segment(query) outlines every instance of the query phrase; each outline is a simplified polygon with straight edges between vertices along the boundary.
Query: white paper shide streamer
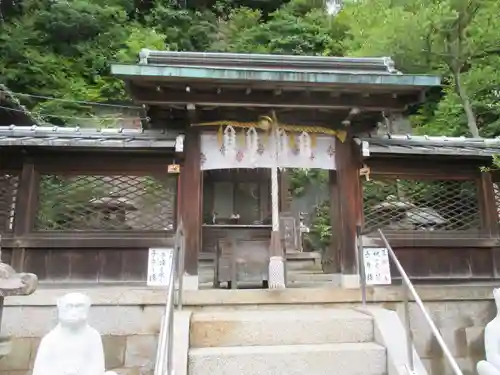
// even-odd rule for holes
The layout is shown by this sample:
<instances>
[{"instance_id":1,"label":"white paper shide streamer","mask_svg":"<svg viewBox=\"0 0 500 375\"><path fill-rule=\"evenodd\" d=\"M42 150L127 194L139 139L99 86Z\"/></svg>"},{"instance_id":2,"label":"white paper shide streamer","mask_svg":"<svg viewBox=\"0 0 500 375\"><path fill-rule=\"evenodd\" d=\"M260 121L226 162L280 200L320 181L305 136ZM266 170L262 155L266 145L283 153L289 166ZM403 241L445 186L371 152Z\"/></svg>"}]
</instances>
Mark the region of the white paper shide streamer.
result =
<instances>
[{"instance_id":1,"label":"white paper shide streamer","mask_svg":"<svg viewBox=\"0 0 500 375\"><path fill-rule=\"evenodd\" d=\"M246 138L247 150L248 150L251 162L255 165L258 152L259 140L258 134L255 128L251 127L247 132L246 134Z\"/></svg>"},{"instance_id":2,"label":"white paper shide streamer","mask_svg":"<svg viewBox=\"0 0 500 375\"><path fill-rule=\"evenodd\" d=\"M301 156L304 157L310 157L312 154L312 144L310 135L306 132L302 132L299 137L299 151Z\"/></svg>"},{"instance_id":3,"label":"white paper shide streamer","mask_svg":"<svg viewBox=\"0 0 500 375\"><path fill-rule=\"evenodd\" d=\"M285 161L289 153L289 146L288 137L287 133L283 130L277 130L277 141L279 146L278 149L278 158Z\"/></svg>"},{"instance_id":4,"label":"white paper shide streamer","mask_svg":"<svg viewBox=\"0 0 500 375\"><path fill-rule=\"evenodd\" d=\"M234 156L236 152L236 133L235 129L231 126L227 126L224 131L224 139L223 137L224 146L226 153L229 157L234 157Z\"/></svg>"}]
</instances>

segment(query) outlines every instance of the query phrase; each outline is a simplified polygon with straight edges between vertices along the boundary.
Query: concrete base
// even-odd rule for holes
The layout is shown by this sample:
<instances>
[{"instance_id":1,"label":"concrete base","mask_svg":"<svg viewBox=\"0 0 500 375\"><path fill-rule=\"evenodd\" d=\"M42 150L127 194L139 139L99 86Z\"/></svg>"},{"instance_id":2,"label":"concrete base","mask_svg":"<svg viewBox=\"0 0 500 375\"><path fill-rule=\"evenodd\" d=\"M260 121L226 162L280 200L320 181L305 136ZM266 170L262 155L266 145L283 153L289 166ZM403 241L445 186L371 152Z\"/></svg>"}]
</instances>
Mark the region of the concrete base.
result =
<instances>
[{"instance_id":1,"label":"concrete base","mask_svg":"<svg viewBox=\"0 0 500 375\"><path fill-rule=\"evenodd\" d=\"M187 375L188 361L189 342L191 311L187 310L180 311L176 311L174 315L174 338L173 355L174 371L175 375Z\"/></svg>"},{"instance_id":2,"label":"concrete base","mask_svg":"<svg viewBox=\"0 0 500 375\"><path fill-rule=\"evenodd\" d=\"M360 279L359 275L341 275L341 287L347 289L359 289L360 287Z\"/></svg>"},{"instance_id":3,"label":"concrete base","mask_svg":"<svg viewBox=\"0 0 500 375\"><path fill-rule=\"evenodd\" d=\"M9 355L11 353L12 349L12 342L10 338L11 337L0 337L0 359L5 356Z\"/></svg>"},{"instance_id":4,"label":"concrete base","mask_svg":"<svg viewBox=\"0 0 500 375\"><path fill-rule=\"evenodd\" d=\"M387 375L407 375L410 368L410 364L408 356L406 334L405 329L397 313L380 307L367 306L367 307L358 308L357 310L370 316L373 318L375 342L386 348L387 358ZM414 374L427 375L427 371L422 362L415 348L412 347L414 370Z\"/></svg>"},{"instance_id":5,"label":"concrete base","mask_svg":"<svg viewBox=\"0 0 500 375\"><path fill-rule=\"evenodd\" d=\"M183 290L186 290L195 291L199 290L199 276L197 275L191 275L185 274L183 280Z\"/></svg>"}]
</instances>

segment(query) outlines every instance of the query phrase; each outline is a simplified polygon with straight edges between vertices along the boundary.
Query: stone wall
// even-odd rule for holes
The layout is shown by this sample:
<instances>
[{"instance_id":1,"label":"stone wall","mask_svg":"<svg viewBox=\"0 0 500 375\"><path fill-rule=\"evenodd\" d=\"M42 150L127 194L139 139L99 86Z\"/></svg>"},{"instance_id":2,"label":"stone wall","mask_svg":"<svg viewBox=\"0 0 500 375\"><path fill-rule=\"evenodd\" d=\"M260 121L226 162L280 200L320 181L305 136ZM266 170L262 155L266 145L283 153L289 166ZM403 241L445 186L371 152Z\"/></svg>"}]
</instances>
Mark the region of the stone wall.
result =
<instances>
[{"instance_id":1,"label":"stone wall","mask_svg":"<svg viewBox=\"0 0 500 375\"><path fill-rule=\"evenodd\" d=\"M152 374L154 365L158 334L165 295L164 291L144 288L122 287L104 287L84 290L94 301L90 316L90 322L103 336L107 369L126 375ZM484 327L494 316L495 310L492 298L492 285L474 286L438 286L418 288L420 296L465 375L475 374L475 363L484 357L483 336ZM2 326L2 334L14 336L11 355L0 359L0 375L30 375L40 338L56 324L55 299L69 290L40 288L32 297L7 297ZM206 290L185 292L185 306L191 309L266 309L344 307L359 306L359 291L328 288L315 289L288 289L277 297L275 293L261 290L249 291ZM415 345L418 352L431 375L447 375L452 373L417 306L412 303L410 312ZM376 305L397 311L402 320L404 314L398 287L384 287L369 290L368 299Z\"/></svg>"},{"instance_id":2,"label":"stone wall","mask_svg":"<svg viewBox=\"0 0 500 375\"><path fill-rule=\"evenodd\" d=\"M93 306L91 310L90 324L102 334L105 353L106 369L115 371L120 375L149 375L153 373L161 314L163 310L160 306ZM11 354L0 360L0 375L30 375L40 340L56 323L55 306L28 306L24 307L8 306L4 312L4 322L2 326L2 333L13 337Z\"/></svg>"},{"instance_id":3,"label":"stone wall","mask_svg":"<svg viewBox=\"0 0 500 375\"><path fill-rule=\"evenodd\" d=\"M444 301L440 302L426 301L425 305L459 366L465 375L477 374L475 367L478 361L484 358L484 327L494 316L495 310L493 301ZM414 341L414 345L430 375L445 375L453 373L438 344L417 305L412 304L410 311ZM401 320L404 316L404 309L402 303L384 303L386 308L397 311Z\"/></svg>"}]
</instances>

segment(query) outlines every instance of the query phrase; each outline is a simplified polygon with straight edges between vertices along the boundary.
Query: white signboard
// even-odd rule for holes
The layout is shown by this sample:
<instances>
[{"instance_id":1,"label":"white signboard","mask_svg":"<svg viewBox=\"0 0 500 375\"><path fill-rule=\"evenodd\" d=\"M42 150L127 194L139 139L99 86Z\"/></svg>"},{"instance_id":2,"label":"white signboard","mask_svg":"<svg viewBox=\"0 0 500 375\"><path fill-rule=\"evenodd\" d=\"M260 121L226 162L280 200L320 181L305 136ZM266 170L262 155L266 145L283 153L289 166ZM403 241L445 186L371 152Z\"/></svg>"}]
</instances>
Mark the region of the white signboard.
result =
<instances>
[{"instance_id":1,"label":"white signboard","mask_svg":"<svg viewBox=\"0 0 500 375\"><path fill-rule=\"evenodd\" d=\"M172 261L174 250L173 248L149 248L148 261L147 284L149 286L167 286L169 282L170 277L172 270Z\"/></svg>"},{"instance_id":2,"label":"white signboard","mask_svg":"<svg viewBox=\"0 0 500 375\"><path fill-rule=\"evenodd\" d=\"M389 259L388 250L385 248L363 248L363 258L365 271L366 281L366 285L378 285L382 284L384 285L391 284L392 281L391 276Z\"/></svg>"}]
</instances>

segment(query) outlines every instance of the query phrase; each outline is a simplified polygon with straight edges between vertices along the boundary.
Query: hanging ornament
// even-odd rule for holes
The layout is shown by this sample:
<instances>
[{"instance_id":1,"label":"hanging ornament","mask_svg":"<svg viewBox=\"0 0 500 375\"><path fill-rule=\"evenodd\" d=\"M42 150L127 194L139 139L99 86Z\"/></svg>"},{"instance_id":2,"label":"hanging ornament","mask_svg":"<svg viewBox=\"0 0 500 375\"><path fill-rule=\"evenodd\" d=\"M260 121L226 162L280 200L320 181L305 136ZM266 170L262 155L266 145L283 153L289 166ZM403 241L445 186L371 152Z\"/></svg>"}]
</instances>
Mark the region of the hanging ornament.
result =
<instances>
[{"instance_id":1,"label":"hanging ornament","mask_svg":"<svg viewBox=\"0 0 500 375\"><path fill-rule=\"evenodd\" d=\"M311 139L310 135L306 132L302 132L299 137L299 147L301 156L306 157L310 157L312 153L311 140Z\"/></svg>"},{"instance_id":2,"label":"hanging ornament","mask_svg":"<svg viewBox=\"0 0 500 375\"><path fill-rule=\"evenodd\" d=\"M255 128L251 127L246 133L246 140L247 148L250 158L251 161L254 165L256 162L256 158L258 153L259 147L259 141L258 134Z\"/></svg>"},{"instance_id":3,"label":"hanging ornament","mask_svg":"<svg viewBox=\"0 0 500 375\"><path fill-rule=\"evenodd\" d=\"M236 134L235 129L231 126L227 126L224 130L224 147L226 152L230 157L234 156L234 155L236 151Z\"/></svg>"},{"instance_id":4,"label":"hanging ornament","mask_svg":"<svg viewBox=\"0 0 500 375\"><path fill-rule=\"evenodd\" d=\"M286 159L288 155L289 151L289 145L288 136L285 130L281 129L277 131L278 138L277 136L278 141L279 149L278 147L279 157L282 159Z\"/></svg>"}]
</instances>

